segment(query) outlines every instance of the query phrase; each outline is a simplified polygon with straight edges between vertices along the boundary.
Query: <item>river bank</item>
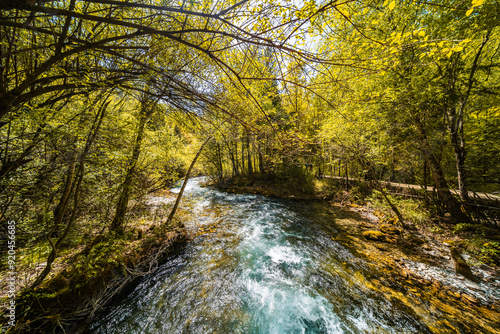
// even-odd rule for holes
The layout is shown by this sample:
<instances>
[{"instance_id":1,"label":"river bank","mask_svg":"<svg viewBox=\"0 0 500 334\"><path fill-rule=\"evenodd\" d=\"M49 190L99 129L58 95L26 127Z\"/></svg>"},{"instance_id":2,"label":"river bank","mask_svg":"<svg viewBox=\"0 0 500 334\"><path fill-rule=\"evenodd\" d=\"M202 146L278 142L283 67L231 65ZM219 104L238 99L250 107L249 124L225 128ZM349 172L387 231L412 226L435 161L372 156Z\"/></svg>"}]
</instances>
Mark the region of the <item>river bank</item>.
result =
<instances>
[{"instance_id":1,"label":"river bank","mask_svg":"<svg viewBox=\"0 0 500 334\"><path fill-rule=\"evenodd\" d=\"M139 219L135 219L130 222L126 233L122 237L95 231L94 235L85 237L86 243L79 247L74 247L72 252L66 253L57 259L49 276L42 284L34 289L28 289L29 285L44 267L44 263L38 264L36 273L28 266L19 267L17 271L18 277L28 277L19 283L16 299L16 325L12 327L3 322L2 330L7 333L36 333L55 332L78 333L93 316L107 305L119 294L135 284L138 279L153 272L170 257L182 250L188 241L188 236L181 221L187 217L186 212L179 212L180 218L176 218L169 226L164 226L162 219L156 219L155 216L163 217L176 196L168 191L161 191L148 197L145 207L146 213ZM27 261L21 256L20 261ZM22 249L19 254L25 254Z\"/></svg>"}]
</instances>

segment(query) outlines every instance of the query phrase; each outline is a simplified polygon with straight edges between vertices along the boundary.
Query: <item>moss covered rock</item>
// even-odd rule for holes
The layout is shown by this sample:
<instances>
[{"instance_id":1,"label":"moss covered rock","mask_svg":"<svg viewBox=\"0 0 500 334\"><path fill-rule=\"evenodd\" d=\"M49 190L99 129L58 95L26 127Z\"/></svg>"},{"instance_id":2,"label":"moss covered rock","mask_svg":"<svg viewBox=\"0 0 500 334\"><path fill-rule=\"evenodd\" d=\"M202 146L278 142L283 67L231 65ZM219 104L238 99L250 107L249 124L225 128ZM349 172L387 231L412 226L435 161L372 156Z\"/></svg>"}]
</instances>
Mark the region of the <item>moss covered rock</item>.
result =
<instances>
[{"instance_id":1,"label":"moss covered rock","mask_svg":"<svg viewBox=\"0 0 500 334\"><path fill-rule=\"evenodd\" d=\"M401 235L402 230L392 225L387 224L383 224L380 226L380 230L384 233L386 234L397 235Z\"/></svg>"},{"instance_id":2,"label":"moss covered rock","mask_svg":"<svg viewBox=\"0 0 500 334\"><path fill-rule=\"evenodd\" d=\"M453 260L455 265L455 269L456 273L461 275L470 280L475 282L479 282L476 276L472 273L469 266L466 262L461 255L460 251L457 247L452 247L450 250L451 256Z\"/></svg>"},{"instance_id":3,"label":"moss covered rock","mask_svg":"<svg viewBox=\"0 0 500 334\"><path fill-rule=\"evenodd\" d=\"M379 231L371 230L367 230L369 231L365 231L362 233L365 238L371 240L379 241L383 241L386 239L386 235L383 232Z\"/></svg>"},{"instance_id":4,"label":"moss covered rock","mask_svg":"<svg viewBox=\"0 0 500 334\"><path fill-rule=\"evenodd\" d=\"M421 245L425 243L425 240L413 234L409 234L406 238L406 240L409 244L417 246Z\"/></svg>"}]
</instances>

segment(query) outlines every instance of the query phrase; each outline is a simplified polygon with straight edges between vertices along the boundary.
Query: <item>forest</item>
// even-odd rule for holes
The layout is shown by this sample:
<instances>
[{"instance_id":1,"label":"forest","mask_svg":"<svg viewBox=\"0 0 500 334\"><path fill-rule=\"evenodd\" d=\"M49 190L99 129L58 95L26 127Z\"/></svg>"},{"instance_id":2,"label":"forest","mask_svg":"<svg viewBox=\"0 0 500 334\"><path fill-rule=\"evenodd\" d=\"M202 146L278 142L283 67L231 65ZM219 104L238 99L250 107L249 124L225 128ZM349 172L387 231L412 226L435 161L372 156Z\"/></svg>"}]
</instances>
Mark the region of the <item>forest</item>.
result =
<instances>
[{"instance_id":1,"label":"forest","mask_svg":"<svg viewBox=\"0 0 500 334\"><path fill-rule=\"evenodd\" d=\"M259 193L267 196L321 201L356 209L370 207L381 223L388 224L402 236L412 229L452 246L451 258L466 266L490 268L500 282L500 4L499 0L391 0L253 0L136 0L4 0L0 4L0 194L2 303L6 305L0 323L8 333L74 332L67 325L87 318L117 295L125 285L154 271L170 253L180 251L192 238L184 223L197 218L188 199L167 204L152 212L149 207L152 196L174 196L169 190L196 176L204 176L205 184L234 193ZM500 298L484 307L492 320L500 309ZM467 252L467 263L453 252ZM335 331L317 329L310 333L330 333Z\"/></svg>"}]
</instances>

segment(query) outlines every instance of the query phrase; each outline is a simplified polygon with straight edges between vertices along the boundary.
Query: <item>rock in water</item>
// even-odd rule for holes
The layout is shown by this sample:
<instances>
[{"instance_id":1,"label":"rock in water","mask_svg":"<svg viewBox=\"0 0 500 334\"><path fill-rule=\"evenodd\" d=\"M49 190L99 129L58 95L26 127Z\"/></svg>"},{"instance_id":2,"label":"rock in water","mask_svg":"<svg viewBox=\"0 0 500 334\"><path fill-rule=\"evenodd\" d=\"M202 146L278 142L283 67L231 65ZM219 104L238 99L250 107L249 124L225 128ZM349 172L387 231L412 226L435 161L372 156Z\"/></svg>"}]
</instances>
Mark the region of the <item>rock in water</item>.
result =
<instances>
[{"instance_id":1,"label":"rock in water","mask_svg":"<svg viewBox=\"0 0 500 334\"><path fill-rule=\"evenodd\" d=\"M450 250L451 256L454 262L455 266L456 273L461 275L470 280L474 282L478 282L478 278L472 273L469 266L463 258L460 253L459 249L453 246Z\"/></svg>"}]
</instances>

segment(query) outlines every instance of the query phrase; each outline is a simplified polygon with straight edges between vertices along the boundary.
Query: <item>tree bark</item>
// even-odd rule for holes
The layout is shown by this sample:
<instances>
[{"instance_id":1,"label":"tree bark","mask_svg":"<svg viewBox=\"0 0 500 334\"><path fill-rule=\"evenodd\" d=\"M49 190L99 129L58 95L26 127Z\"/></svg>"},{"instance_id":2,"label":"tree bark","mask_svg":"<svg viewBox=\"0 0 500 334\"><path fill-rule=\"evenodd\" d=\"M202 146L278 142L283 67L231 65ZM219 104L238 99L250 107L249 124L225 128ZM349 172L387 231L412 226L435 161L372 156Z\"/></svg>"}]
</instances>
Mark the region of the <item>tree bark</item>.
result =
<instances>
[{"instance_id":1,"label":"tree bark","mask_svg":"<svg viewBox=\"0 0 500 334\"><path fill-rule=\"evenodd\" d=\"M420 147L431 173L439 199L441 200L450 215L451 220L455 223L470 222L470 218L462 209L462 207L459 202L455 199L451 193L443 172L441 165L430 147L425 130L420 120L415 119L418 131L418 136Z\"/></svg>"},{"instance_id":2,"label":"tree bark","mask_svg":"<svg viewBox=\"0 0 500 334\"><path fill-rule=\"evenodd\" d=\"M450 133L451 140L455 156L458 186L461 198L464 202L468 200L468 191L466 174L465 163L466 157L466 153L465 142L463 134L463 121L461 116L458 121L458 128L454 131Z\"/></svg>"},{"instance_id":3,"label":"tree bark","mask_svg":"<svg viewBox=\"0 0 500 334\"><path fill-rule=\"evenodd\" d=\"M253 174L252 161L251 157L250 142L250 137L248 133L247 132L246 139L247 159L248 170L248 174L251 175Z\"/></svg>"},{"instance_id":4,"label":"tree bark","mask_svg":"<svg viewBox=\"0 0 500 334\"><path fill-rule=\"evenodd\" d=\"M132 153L124 180L121 186L121 191L113 220L109 230L120 235L123 234L124 230L125 215L127 211L128 204L133 183L133 177L135 172L136 166L141 150L142 141L144 136L146 122L151 112L147 110L147 105L146 101L142 101L141 111L134 145Z\"/></svg>"}]
</instances>

